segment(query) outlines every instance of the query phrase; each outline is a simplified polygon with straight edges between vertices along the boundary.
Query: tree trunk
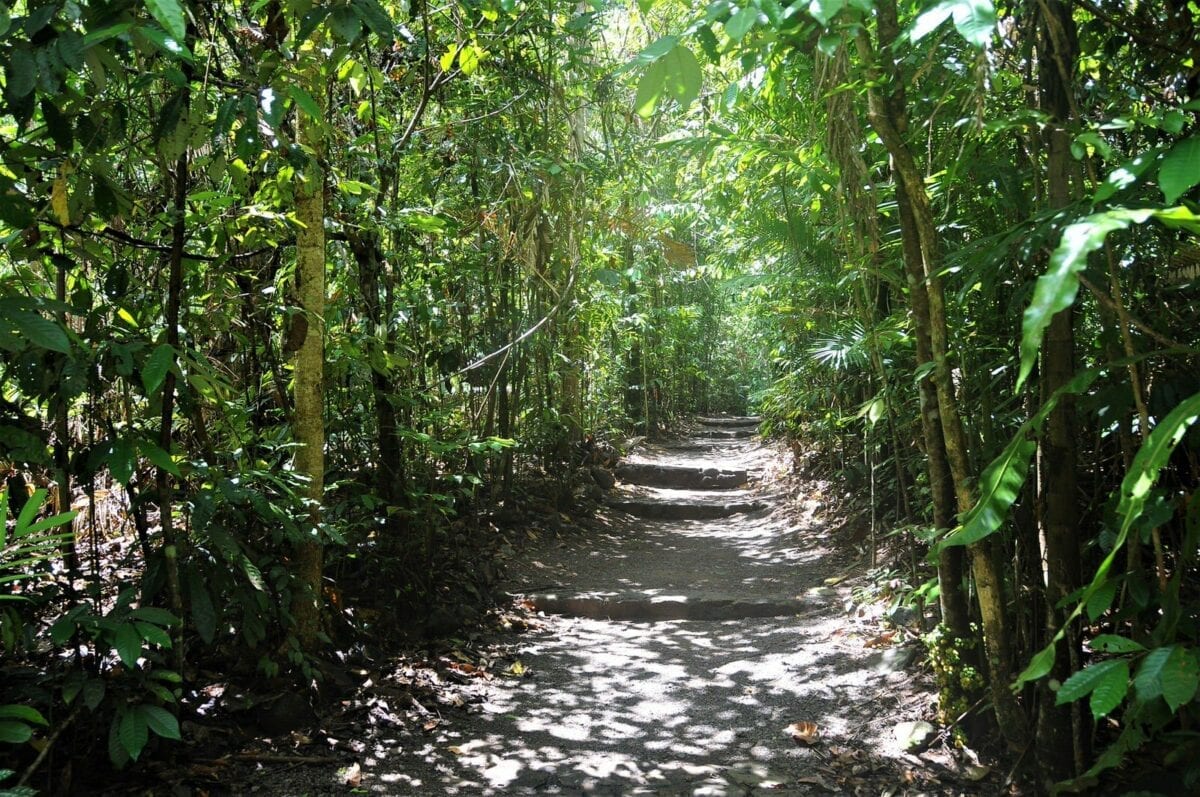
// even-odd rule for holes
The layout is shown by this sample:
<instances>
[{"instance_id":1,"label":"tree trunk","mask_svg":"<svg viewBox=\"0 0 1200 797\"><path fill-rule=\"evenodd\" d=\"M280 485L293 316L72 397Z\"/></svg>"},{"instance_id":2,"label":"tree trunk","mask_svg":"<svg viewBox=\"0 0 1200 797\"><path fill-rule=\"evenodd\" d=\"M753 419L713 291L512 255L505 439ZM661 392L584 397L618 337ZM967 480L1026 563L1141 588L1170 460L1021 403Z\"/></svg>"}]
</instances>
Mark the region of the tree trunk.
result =
<instances>
[{"instance_id":1,"label":"tree trunk","mask_svg":"<svg viewBox=\"0 0 1200 797\"><path fill-rule=\"evenodd\" d=\"M886 0L877 6L878 48L873 50L866 28L860 28L856 40L860 54L872 77L868 94L868 120L890 153L900 188L910 205L912 230L919 245L920 267L928 298L929 330L934 382L948 465L953 479L958 511L966 512L974 503L967 445L948 356L947 323L940 275L941 245L931 207L920 171L902 132L907 129L907 110L903 102L886 102L877 85L902 85L902 78L889 54L900 33L895 0ZM989 684L999 729L1011 747L1021 749L1025 744L1025 719L1013 694L1008 689L1013 673L1012 648L1004 596L1003 569L990 539L969 547L983 629Z\"/></svg>"},{"instance_id":2,"label":"tree trunk","mask_svg":"<svg viewBox=\"0 0 1200 797\"><path fill-rule=\"evenodd\" d=\"M324 174L323 166L324 142L320 122L299 111L299 142L309 156L296 190L296 216L301 225L296 242L296 297L307 325L303 339L296 353L294 374L295 400L293 431L298 447L295 460L295 469L309 479L304 495L308 502L309 516L303 539L294 544L292 567L294 593L291 606L296 635L303 649L312 650L316 645L321 625L321 581L323 569L323 546L320 535L324 486L324 453L323 392L325 287ZM306 68L311 95L321 101L325 94L320 62L315 51L302 55L310 60Z\"/></svg>"},{"instance_id":3,"label":"tree trunk","mask_svg":"<svg viewBox=\"0 0 1200 797\"><path fill-rule=\"evenodd\" d=\"M1046 594L1046 635L1051 639L1062 625L1066 612L1057 605L1080 586L1081 570L1077 521L1079 514L1076 483L1076 446L1074 432L1074 401L1065 395L1046 420L1046 430L1038 450L1039 528ZM1075 62L1074 20L1058 0L1038 0L1041 13L1038 38L1039 104L1051 120L1046 136L1047 155L1046 196L1051 209L1063 208L1071 202L1071 180L1074 163L1070 151L1070 136L1063 124L1072 116L1069 94ZM1082 771L1087 759L1081 701L1058 707L1048 679L1040 681L1036 737L1037 760L1044 784L1067 779ZM1070 380L1074 373L1073 307L1054 315L1042 344L1039 382L1043 401ZM1057 655L1051 677L1061 683L1080 667L1080 635L1070 629L1063 642L1067 655Z\"/></svg>"}]
</instances>

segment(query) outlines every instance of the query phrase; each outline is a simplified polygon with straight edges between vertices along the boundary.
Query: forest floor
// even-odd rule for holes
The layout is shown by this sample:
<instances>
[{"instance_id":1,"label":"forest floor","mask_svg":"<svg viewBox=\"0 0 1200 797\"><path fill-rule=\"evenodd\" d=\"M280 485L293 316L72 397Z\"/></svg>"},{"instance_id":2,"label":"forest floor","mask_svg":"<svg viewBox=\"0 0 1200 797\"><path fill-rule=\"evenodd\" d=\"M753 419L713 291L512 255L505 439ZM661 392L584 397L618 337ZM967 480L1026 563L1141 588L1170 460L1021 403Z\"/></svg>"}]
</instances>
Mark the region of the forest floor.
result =
<instances>
[{"instance_id":1,"label":"forest floor","mask_svg":"<svg viewBox=\"0 0 1200 797\"><path fill-rule=\"evenodd\" d=\"M356 675L355 684L315 730L292 731L214 762L211 786L186 793L467 795L556 794L740 795L745 794L1002 794L1004 773L984 765L923 723L932 719L934 694L912 616L886 616L887 577L869 569L861 548L839 543L827 485L796 485L786 449L748 436L733 419L715 419L684 438L643 448L616 468L620 483L607 494L606 507L585 522L531 537L509 565L507 586L515 605L487 637L441 650L434 663L407 657Z\"/></svg>"}]
</instances>

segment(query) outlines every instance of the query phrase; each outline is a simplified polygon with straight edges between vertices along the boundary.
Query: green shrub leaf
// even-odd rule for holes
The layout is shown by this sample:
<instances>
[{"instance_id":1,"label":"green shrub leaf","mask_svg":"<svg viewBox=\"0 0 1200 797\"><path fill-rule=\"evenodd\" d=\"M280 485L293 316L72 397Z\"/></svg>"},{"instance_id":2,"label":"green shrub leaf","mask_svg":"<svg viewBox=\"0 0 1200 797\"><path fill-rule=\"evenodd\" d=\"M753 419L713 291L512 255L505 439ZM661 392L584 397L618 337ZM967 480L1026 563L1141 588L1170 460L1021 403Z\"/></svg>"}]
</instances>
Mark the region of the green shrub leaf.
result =
<instances>
[{"instance_id":1,"label":"green shrub leaf","mask_svg":"<svg viewBox=\"0 0 1200 797\"><path fill-rule=\"evenodd\" d=\"M1200 182L1200 137L1193 136L1176 143L1164 158L1159 168L1159 185L1167 204L1173 204L1185 193Z\"/></svg>"},{"instance_id":2,"label":"green shrub leaf","mask_svg":"<svg viewBox=\"0 0 1200 797\"><path fill-rule=\"evenodd\" d=\"M186 20L183 9L178 0L146 0L147 9L156 21L160 23L170 36L180 44L184 44L186 37Z\"/></svg>"},{"instance_id":3,"label":"green shrub leaf","mask_svg":"<svg viewBox=\"0 0 1200 797\"><path fill-rule=\"evenodd\" d=\"M1095 719L1105 716L1121 704L1128 692L1129 682L1129 668L1128 661L1124 659L1118 659L1100 663L1114 665L1106 668L1100 681L1096 683L1089 702L1089 706Z\"/></svg>"},{"instance_id":4,"label":"green shrub leaf","mask_svg":"<svg viewBox=\"0 0 1200 797\"><path fill-rule=\"evenodd\" d=\"M142 638L133 624L129 623L120 623L114 635L113 644L122 662L129 668L136 668L142 651ZM131 757L136 758L136 754Z\"/></svg>"},{"instance_id":5,"label":"green shrub leaf","mask_svg":"<svg viewBox=\"0 0 1200 797\"><path fill-rule=\"evenodd\" d=\"M136 709L136 708L124 711L120 718L118 729L118 738L123 749L132 760L137 760L148 741L148 725L145 715Z\"/></svg>"},{"instance_id":6,"label":"green shrub leaf","mask_svg":"<svg viewBox=\"0 0 1200 797\"><path fill-rule=\"evenodd\" d=\"M136 710L141 714L148 728L160 737L173 740L181 740L180 729L177 719L170 712L159 706L144 704L138 706Z\"/></svg>"}]
</instances>

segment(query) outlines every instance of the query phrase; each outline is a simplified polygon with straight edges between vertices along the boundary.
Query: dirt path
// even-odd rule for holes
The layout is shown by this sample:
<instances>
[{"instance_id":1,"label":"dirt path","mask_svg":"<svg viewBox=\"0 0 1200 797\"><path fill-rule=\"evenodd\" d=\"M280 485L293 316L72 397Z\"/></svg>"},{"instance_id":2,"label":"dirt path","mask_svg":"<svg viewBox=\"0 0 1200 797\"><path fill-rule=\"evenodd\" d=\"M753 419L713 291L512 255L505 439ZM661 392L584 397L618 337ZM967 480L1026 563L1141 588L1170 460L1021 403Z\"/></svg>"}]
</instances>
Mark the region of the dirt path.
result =
<instances>
[{"instance_id":1,"label":"dirt path","mask_svg":"<svg viewBox=\"0 0 1200 797\"><path fill-rule=\"evenodd\" d=\"M854 599L843 562L828 548L821 522L781 495L782 452L748 436L751 425L715 418L686 439L646 450L619 468L620 483L591 533L541 541L523 555L510 589L546 614L540 628L522 636L510 677L491 678L478 692L470 713L416 727L366 730L359 744L357 793L418 794L648 794L652 795L817 794L943 793L927 763L903 752L894 727L928 713L929 697L904 669L916 647L871 643L881 632L875 619L846 613ZM821 738L812 747L793 740L787 726L814 722ZM313 793L333 793L346 782L344 768L329 776Z\"/></svg>"}]
</instances>

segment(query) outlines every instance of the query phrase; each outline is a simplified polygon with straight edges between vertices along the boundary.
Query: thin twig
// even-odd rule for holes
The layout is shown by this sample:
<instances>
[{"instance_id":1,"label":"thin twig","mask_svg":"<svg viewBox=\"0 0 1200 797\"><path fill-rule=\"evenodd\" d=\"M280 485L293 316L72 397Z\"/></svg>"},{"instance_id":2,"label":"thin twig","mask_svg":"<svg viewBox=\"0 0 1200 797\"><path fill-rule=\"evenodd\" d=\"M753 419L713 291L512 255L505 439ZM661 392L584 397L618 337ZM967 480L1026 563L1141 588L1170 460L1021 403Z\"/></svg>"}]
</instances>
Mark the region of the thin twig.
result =
<instances>
[{"instance_id":1,"label":"thin twig","mask_svg":"<svg viewBox=\"0 0 1200 797\"><path fill-rule=\"evenodd\" d=\"M1100 290L1088 281L1086 277L1079 275L1079 282L1103 305L1113 312L1123 315L1129 323L1161 344L1169 348L1186 348L1184 345L1154 330L1130 314L1114 301L1112 297Z\"/></svg>"},{"instance_id":2,"label":"thin twig","mask_svg":"<svg viewBox=\"0 0 1200 797\"><path fill-rule=\"evenodd\" d=\"M35 759L25 770L17 784L18 787L26 786L34 774L44 761L63 731L72 724L79 714L83 703L79 702L62 723L46 738L44 744Z\"/></svg>"}]
</instances>

